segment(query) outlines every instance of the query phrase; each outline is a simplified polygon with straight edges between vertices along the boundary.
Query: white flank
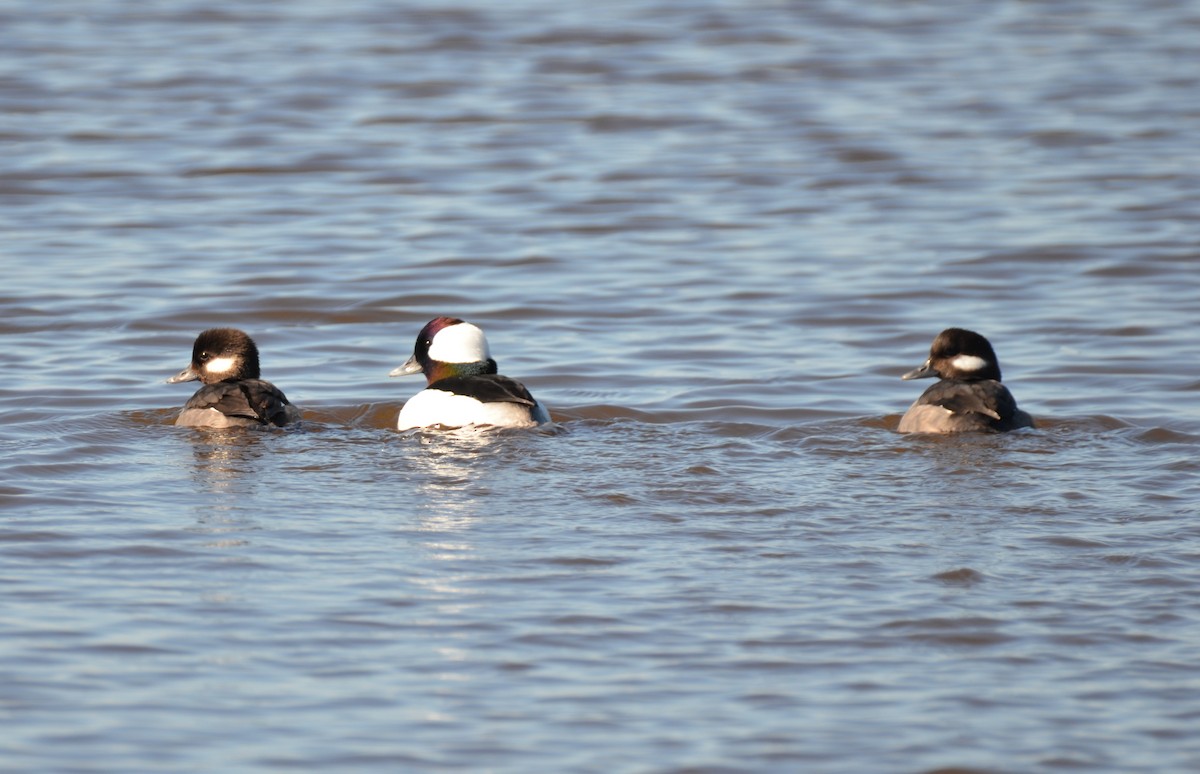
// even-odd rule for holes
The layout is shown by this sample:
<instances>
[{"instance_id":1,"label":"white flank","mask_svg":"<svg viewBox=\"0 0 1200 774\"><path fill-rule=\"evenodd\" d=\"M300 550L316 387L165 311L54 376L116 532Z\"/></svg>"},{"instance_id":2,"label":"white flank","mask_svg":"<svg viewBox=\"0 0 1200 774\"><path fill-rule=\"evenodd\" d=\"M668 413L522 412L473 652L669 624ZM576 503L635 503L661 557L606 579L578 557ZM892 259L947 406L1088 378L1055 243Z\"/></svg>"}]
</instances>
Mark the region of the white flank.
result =
<instances>
[{"instance_id":1,"label":"white flank","mask_svg":"<svg viewBox=\"0 0 1200 774\"><path fill-rule=\"evenodd\" d=\"M473 398L440 390L426 389L413 396L403 407L398 417L397 428L403 430L440 425L444 427L462 427L472 425L491 425L501 427L531 427L549 420L549 415L540 404L533 409L519 404L498 402L492 403L482 403Z\"/></svg>"},{"instance_id":2,"label":"white flank","mask_svg":"<svg viewBox=\"0 0 1200 774\"><path fill-rule=\"evenodd\" d=\"M977 356L969 355L958 355L951 361L951 365L957 369L966 372L982 370L989 365L987 361Z\"/></svg>"},{"instance_id":3,"label":"white flank","mask_svg":"<svg viewBox=\"0 0 1200 774\"><path fill-rule=\"evenodd\" d=\"M236 366L236 358L230 357L212 358L204 367L207 372L215 374L222 374L230 371Z\"/></svg>"},{"instance_id":4,"label":"white flank","mask_svg":"<svg viewBox=\"0 0 1200 774\"><path fill-rule=\"evenodd\" d=\"M471 323L459 323L442 329L436 333L428 353L432 360L449 363L468 363L481 362L491 358L487 342L482 330Z\"/></svg>"}]
</instances>

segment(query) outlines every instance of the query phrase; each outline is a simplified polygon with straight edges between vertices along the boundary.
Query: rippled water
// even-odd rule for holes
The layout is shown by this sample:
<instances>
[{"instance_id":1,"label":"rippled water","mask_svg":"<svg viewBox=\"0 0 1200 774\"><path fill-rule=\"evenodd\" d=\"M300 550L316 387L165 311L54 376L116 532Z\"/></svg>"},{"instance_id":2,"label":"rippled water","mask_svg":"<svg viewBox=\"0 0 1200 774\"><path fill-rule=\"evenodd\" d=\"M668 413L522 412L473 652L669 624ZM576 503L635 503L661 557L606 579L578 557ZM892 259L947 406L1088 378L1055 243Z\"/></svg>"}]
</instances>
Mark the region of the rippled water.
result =
<instances>
[{"instance_id":1,"label":"rippled water","mask_svg":"<svg viewBox=\"0 0 1200 774\"><path fill-rule=\"evenodd\" d=\"M374 770L589 771L1182 771L1200 769L1200 401L1198 198L1200 191L1200 4L733 2L491 3L142 3L0 2L0 367L0 769L28 771ZM551 407L556 423L536 431L473 436L396 434L395 414L420 381L388 379L426 320L447 313L482 324L502 367ZM993 339L1012 390L1040 428L1001 436L938 438L897 435L898 415L926 385L899 381L947 325L973 327ZM265 374L307 412L302 429L255 433L189 431L170 424L191 390L161 383L185 365L195 333L216 324L243 327L259 340Z\"/></svg>"}]
</instances>

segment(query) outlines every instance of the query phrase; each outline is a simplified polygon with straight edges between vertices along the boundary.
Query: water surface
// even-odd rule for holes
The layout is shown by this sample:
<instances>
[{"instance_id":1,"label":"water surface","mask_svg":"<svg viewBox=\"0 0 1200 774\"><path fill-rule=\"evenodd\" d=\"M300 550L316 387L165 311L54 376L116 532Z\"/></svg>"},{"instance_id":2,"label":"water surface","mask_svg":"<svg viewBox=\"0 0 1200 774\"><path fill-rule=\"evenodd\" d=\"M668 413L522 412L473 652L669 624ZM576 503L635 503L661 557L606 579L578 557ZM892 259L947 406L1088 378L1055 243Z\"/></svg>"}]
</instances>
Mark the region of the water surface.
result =
<instances>
[{"instance_id":1,"label":"water surface","mask_svg":"<svg viewBox=\"0 0 1200 774\"><path fill-rule=\"evenodd\" d=\"M1196 335L1200 4L938 3L933 4L616 2L586 9L552 3L122 3L0 3L0 335L0 768L24 771L472 771L1173 772L1200 769L1200 520L1200 347ZM530 432L400 435L391 428L419 381L390 379L424 321L448 313L484 326L500 365L552 408L555 424ZM925 385L899 381L947 325L979 329L997 346L1007 383L1040 427L1003 436L935 438L897 435L898 416ZM218 324L244 328L259 341L265 374L307 412L304 427L275 432L205 432L171 426L190 386L162 384L185 365L195 333Z\"/></svg>"}]
</instances>

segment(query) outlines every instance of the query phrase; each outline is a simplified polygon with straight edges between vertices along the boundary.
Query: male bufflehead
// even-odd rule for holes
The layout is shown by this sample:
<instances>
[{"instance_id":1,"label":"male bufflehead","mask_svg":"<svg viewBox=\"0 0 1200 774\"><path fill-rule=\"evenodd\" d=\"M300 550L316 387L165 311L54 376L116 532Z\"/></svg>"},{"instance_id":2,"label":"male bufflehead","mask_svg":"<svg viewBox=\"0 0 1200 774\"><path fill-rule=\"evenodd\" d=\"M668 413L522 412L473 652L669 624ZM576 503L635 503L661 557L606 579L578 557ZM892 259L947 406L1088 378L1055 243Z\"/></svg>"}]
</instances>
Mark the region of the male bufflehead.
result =
<instances>
[{"instance_id":1,"label":"male bufflehead","mask_svg":"<svg viewBox=\"0 0 1200 774\"><path fill-rule=\"evenodd\" d=\"M261 380L258 351L252 339L242 331L230 328L214 328L202 332L195 340L190 365L166 383L174 383L198 380L205 383L185 405L174 424L181 426L217 428L272 425L280 426L299 421L302 412L290 404L283 392L269 382Z\"/></svg>"},{"instance_id":2,"label":"male bufflehead","mask_svg":"<svg viewBox=\"0 0 1200 774\"><path fill-rule=\"evenodd\" d=\"M1031 416L1019 409L1013 396L1001 382L1001 372L993 348L985 337L969 330L950 328L941 332L933 342L928 360L920 367L903 375L904 380L937 376L940 381L928 388L912 405L900 420L898 431L904 433L918 432L947 433L970 431L999 432L1034 426Z\"/></svg>"},{"instance_id":3,"label":"male bufflehead","mask_svg":"<svg viewBox=\"0 0 1200 774\"><path fill-rule=\"evenodd\" d=\"M530 427L551 421L549 413L520 382L497 374L497 364L491 357L486 339L480 328L457 318L438 317L426 324L418 335L412 356L403 364L390 372L390 377L423 372L428 385L404 404L397 421L397 429L402 430L435 426L454 427L485 425L504 427Z\"/></svg>"}]
</instances>

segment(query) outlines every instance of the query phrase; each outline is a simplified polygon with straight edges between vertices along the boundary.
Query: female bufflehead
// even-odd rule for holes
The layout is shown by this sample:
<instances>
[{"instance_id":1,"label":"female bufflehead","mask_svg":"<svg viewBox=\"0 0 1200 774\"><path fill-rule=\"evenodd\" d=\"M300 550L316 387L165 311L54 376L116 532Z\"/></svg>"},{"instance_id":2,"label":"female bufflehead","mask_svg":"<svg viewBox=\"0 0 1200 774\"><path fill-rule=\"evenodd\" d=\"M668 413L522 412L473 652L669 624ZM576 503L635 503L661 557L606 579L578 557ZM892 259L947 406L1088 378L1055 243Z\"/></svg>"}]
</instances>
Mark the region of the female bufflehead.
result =
<instances>
[{"instance_id":1,"label":"female bufflehead","mask_svg":"<svg viewBox=\"0 0 1200 774\"><path fill-rule=\"evenodd\" d=\"M947 433L970 431L986 431L999 432L1034 426L1031 416L1017 408L1016 400L1001 382L1001 372L993 348L985 337L969 330L950 328L941 332L933 342L928 360L920 367L903 375L904 380L937 376L940 380L925 391L912 405L900 420L898 431L904 433L918 432Z\"/></svg>"},{"instance_id":2,"label":"female bufflehead","mask_svg":"<svg viewBox=\"0 0 1200 774\"><path fill-rule=\"evenodd\" d=\"M298 421L302 413L291 405L283 392L269 382L261 380L258 351L253 339L238 329L216 328L203 331L195 340L190 365L166 383L174 383L200 380L204 384L185 405L175 424L181 426L217 428L272 425L281 426Z\"/></svg>"},{"instance_id":3,"label":"female bufflehead","mask_svg":"<svg viewBox=\"0 0 1200 774\"><path fill-rule=\"evenodd\" d=\"M428 386L406 402L398 416L397 429L402 430L435 426L454 427L485 425L504 427L531 427L550 421L549 413L520 382L497 374L497 364L491 357L486 339L480 328L457 318L438 317L425 325L416 339L413 355L403 364L390 372L389 377L423 372Z\"/></svg>"}]
</instances>

